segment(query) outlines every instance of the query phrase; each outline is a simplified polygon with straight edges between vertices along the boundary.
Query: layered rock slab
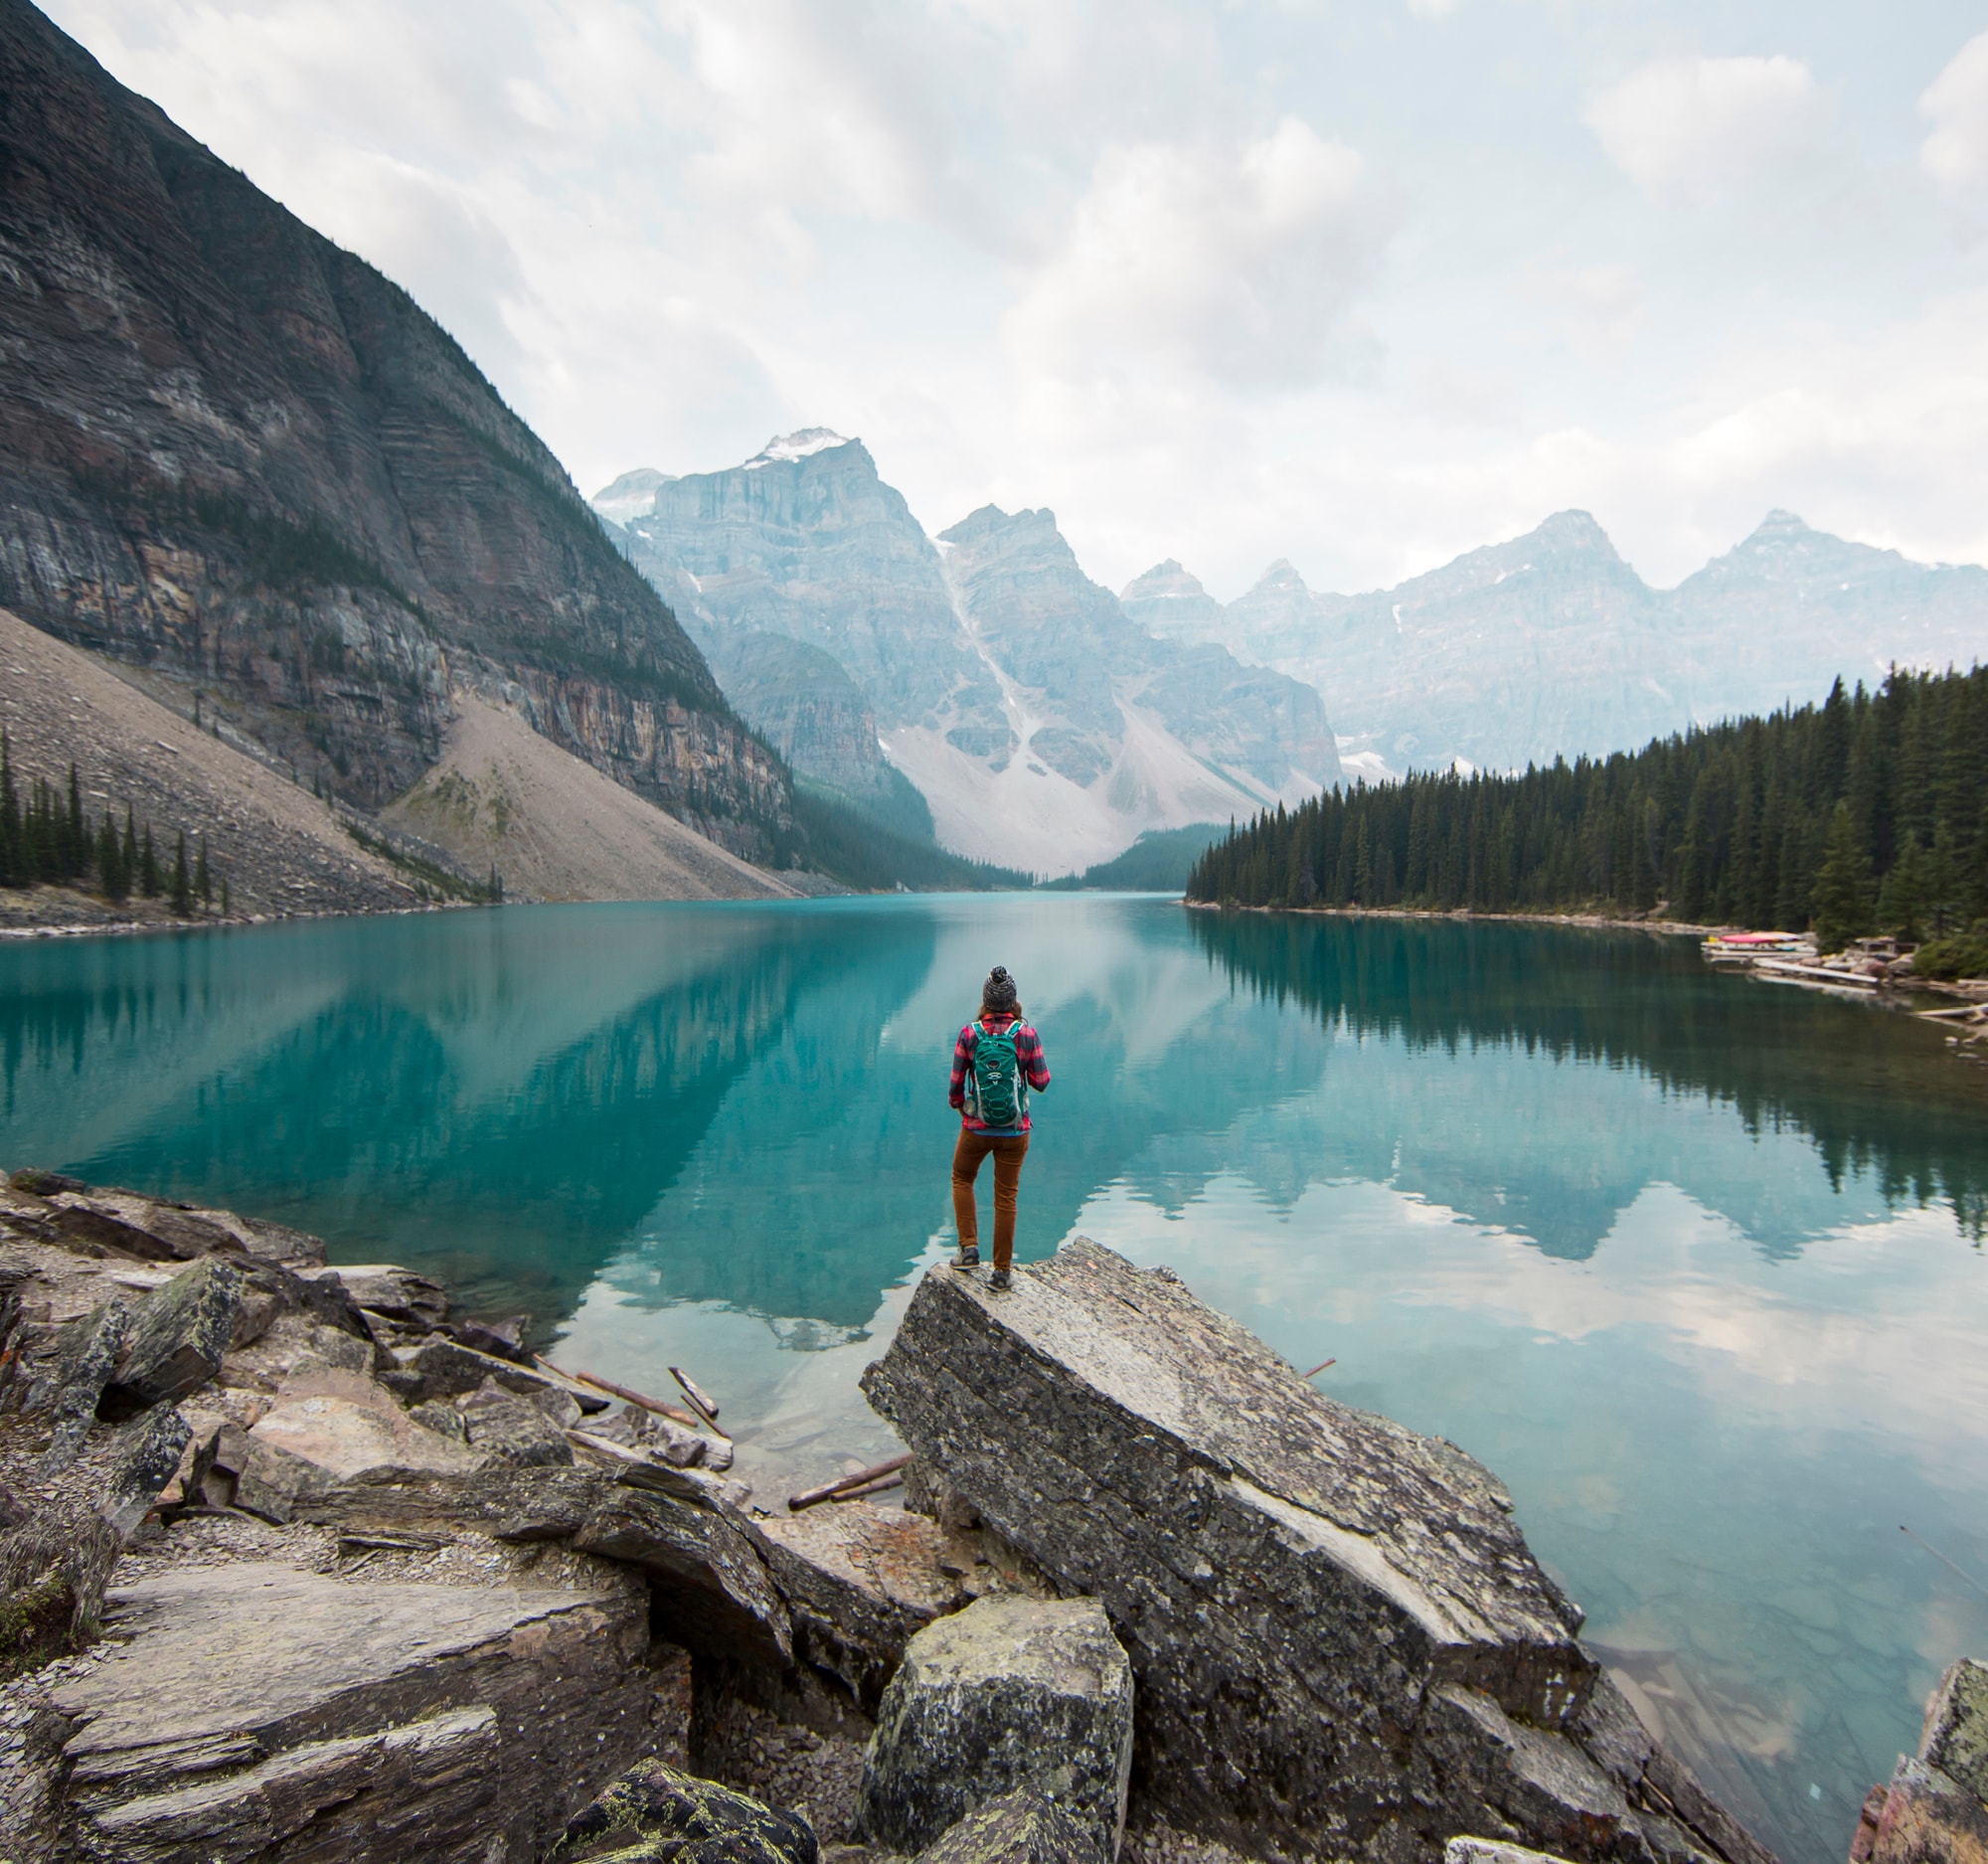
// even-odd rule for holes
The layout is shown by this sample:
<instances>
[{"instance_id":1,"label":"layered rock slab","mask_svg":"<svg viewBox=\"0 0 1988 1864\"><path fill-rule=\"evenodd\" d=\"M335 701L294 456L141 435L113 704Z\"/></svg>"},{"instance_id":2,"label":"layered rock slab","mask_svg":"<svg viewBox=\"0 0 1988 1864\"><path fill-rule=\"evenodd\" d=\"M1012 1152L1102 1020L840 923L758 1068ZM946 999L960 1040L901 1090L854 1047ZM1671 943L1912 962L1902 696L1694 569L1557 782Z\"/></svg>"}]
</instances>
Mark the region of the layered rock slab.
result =
<instances>
[{"instance_id":1,"label":"layered rock slab","mask_svg":"<svg viewBox=\"0 0 1988 1864\"><path fill-rule=\"evenodd\" d=\"M110 1628L122 1647L53 1695L56 1709L76 1725L66 1744L69 1793L83 1855L111 1864L212 1864L213 1860L337 1857L347 1864L406 1857L416 1840L425 1861L534 1859L592 1791L646 1751L651 1711L644 1604L635 1592L589 1594L509 1586L469 1588L341 1580L272 1563L248 1562L170 1569L112 1593Z\"/></svg>"},{"instance_id":2,"label":"layered rock slab","mask_svg":"<svg viewBox=\"0 0 1988 1864\"><path fill-rule=\"evenodd\" d=\"M1713 1806L1688 1829L1669 1814L1704 1799L1645 1734L1577 1639L1579 1613L1532 1558L1498 1481L1454 1446L1320 1397L1259 1340L1193 1297L1168 1271L1144 1271L1081 1238L996 1295L974 1276L934 1272L918 1287L890 1352L865 1375L864 1391L941 1482L1066 1589L1104 1602L1139 1679L1139 1771L1153 1801L1207 1831L1267 1834L1302 1854L1435 1860L1449 1836L1472 1834L1537 1846L1578 1859L1764 1855Z\"/></svg>"},{"instance_id":3,"label":"layered rock slab","mask_svg":"<svg viewBox=\"0 0 1988 1864\"><path fill-rule=\"evenodd\" d=\"M1101 1607L1093 1600L1047 1601L995 1594L932 1623L911 1638L899 1672L885 1693L863 1776L863 1824L873 1839L900 1851L923 1847L984 1806L1020 1790L1059 1804L1101 1857L1115 1856L1124 1823L1133 1739L1133 1689L1130 1668Z\"/></svg>"}]
</instances>

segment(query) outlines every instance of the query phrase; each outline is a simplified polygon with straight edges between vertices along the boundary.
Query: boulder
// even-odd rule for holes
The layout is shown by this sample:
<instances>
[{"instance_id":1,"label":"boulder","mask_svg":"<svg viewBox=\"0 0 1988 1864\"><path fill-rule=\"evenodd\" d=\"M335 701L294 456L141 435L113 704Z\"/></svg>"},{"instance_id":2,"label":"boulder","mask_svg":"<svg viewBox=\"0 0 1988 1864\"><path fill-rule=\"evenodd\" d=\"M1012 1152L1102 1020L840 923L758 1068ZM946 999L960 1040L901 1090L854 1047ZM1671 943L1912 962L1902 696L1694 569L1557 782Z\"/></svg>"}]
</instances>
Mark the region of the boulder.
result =
<instances>
[{"instance_id":1,"label":"boulder","mask_svg":"<svg viewBox=\"0 0 1988 1864\"><path fill-rule=\"evenodd\" d=\"M713 1496L691 1500L614 1480L572 1538L572 1547L634 1565L647 1574L658 1610L657 1632L701 1654L786 1668L793 1659L788 1615L763 1562L754 1530L735 1508Z\"/></svg>"},{"instance_id":2,"label":"boulder","mask_svg":"<svg viewBox=\"0 0 1988 1864\"><path fill-rule=\"evenodd\" d=\"M1916 1757L1901 1759L1889 1785L1874 1787L1866 1800L1850 1850L1851 1864L1988 1864L1988 1666L1966 1658L1949 1668L1929 1700Z\"/></svg>"},{"instance_id":3,"label":"boulder","mask_svg":"<svg viewBox=\"0 0 1988 1864\"><path fill-rule=\"evenodd\" d=\"M114 1297L89 1312L77 1317L57 1331L53 1355L30 1384L22 1407L30 1413L49 1413L52 1427L51 1442L40 1462L40 1473L53 1477L69 1467L83 1447L105 1388L114 1371L129 1330L130 1312L123 1299Z\"/></svg>"},{"instance_id":4,"label":"boulder","mask_svg":"<svg viewBox=\"0 0 1988 1864\"><path fill-rule=\"evenodd\" d=\"M858 1501L822 1506L758 1523L771 1576L789 1610L797 1657L840 1678L865 1713L874 1716L911 1638L930 1620L963 1607L971 1597L965 1581L975 1558L935 1523L920 1516Z\"/></svg>"},{"instance_id":5,"label":"boulder","mask_svg":"<svg viewBox=\"0 0 1988 1864\"><path fill-rule=\"evenodd\" d=\"M1849 1852L1853 1864L1988 1864L1988 1808L1979 1795L1964 1789L1942 1772L1919 1759L1901 1759L1889 1786L1875 1789L1866 1802Z\"/></svg>"},{"instance_id":6,"label":"boulder","mask_svg":"<svg viewBox=\"0 0 1988 1864\"><path fill-rule=\"evenodd\" d=\"M53 1691L54 1706L75 1724L64 1749L71 1824L83 1857L113 1864L208 1864L211 1859L339 1859L345 1864L538 1857L589 1796L647 1750L651 1691L643 1665L647 1611L639 1596L500 1586L468 1588L342 1579L245 1560L227 1565L168 1568L108 1596L117 1642L106 1657Z\"/></svg>"},{"instance_id":7,"label":"boulder","mask_svg":"<svg viewBox=\"0 0 1988 1864\"><path fill-rule=\"evenodd\" d=\"M1444 1849L1443 1864L1566 1864L1565 1860L1556 1859L1549 1854L1501 1841L1470 1837L1457 1837L1448 1841Z\"/></svg>"},{"instance_id":8,"label":"boulder","mask_svg":"<svg viewBox=\"0 0 1988 1864\"><path fill-rule=\"evenodd\" d=\"M127 1416L150 1405L182 1398L215 1376L230 1346L245 1279L243 1269L228 1258L209 1256L189 1267L136 1302L122 1359L103 1396L101 1408L106 1415Z\"/></svg>"},{"instance_id":9,"label":"boulder","mask_svg":"<svg viewBox=\"0 0 1988 1864\"><path fill-rule=\"evenodd\" d=\"M317 1464L280 1448L231 1422L214 1430L196 1453L183 1488L187 1505L239 1509L280 1526L293 1518L300 1497L329 1485L329 1473Z\"/></svg>"},{"instance_id":10,"label":"boulder","mask_svg":"<svg viewBox=\"0 0 1988 1864\"><path fill-rule=\"evenodd\" d=\"M465 1319L455 1324L452 1330L458 1342L474 1350L525 1365L531 1363L531 1353L525 1342L530 1320L530 1315L520 1314L506 1318L493 1320Z\"/></svg>"},{"instance_id":11,"label":"boulder","mask_svg":"<svg viewBox=\"0 0 1988 1864\"><path fill-rule=\"evenodd\" d=\"M337 1282L359 1306L407 1326L432 1331L446 1321L450 1303L444 1285L430 1278L391 1265L335 1266L317 1271L320 1280Z\"/></svg>"},{"instance_id":12,"label":"boulder","mask_svg":"<svg viewBox=\"0 0 1988 1864\"><path fill-rule=\"evenodd\" d=\"M1140 1775L1156 1806L1186 1825L1241 1840L1268 1838L1300 1854L1435 1862L1449 1836L1478 1833L1635 1864L1698 1849L1751 1864L1766 1856L1642 1731L1577 1639L1579 1615L1530 1554L1502 1485L1455 1446L1324 1398L1247 1331L1195 1299L1169 1271L1145 1271L1081 1238L995 1295L975 1276L936 1271L918 1286L889 1353L865 1374L864 1391L937 1479L1067 1591L1100 1597L1138 1675Z\"/></svg>"},{"instance_id":13,"label":"boulder","mask_svg":"<svg viewBox=\"0 0 1988 1864\"><path fill-rule=\"evenodd\" d=\"M105 1520L88 1514L80 1523L60 1531L30 1522L0 1534L0 1683L75 1649L95 1634L107 1577L120 1552L120 1538Z\"/></svg>"},{"instance_id":14,"label":"boulder","mask_svg":"<svg viewBox=\"0 0 1988 1864\"><path fill-rule=\"evenodd\" d=\"M26 1170L14 1173L0 1211L0 1222L20 1234L87 1255L114 1255L149 1262L190 1261L221 1253L309 1267L323 1263L324 1245L319 1239L281 1225L125 1190L91 1187L62 1174Z\"/></svg>"},{"instance_id":15,"label":"boulder","mask_svg":"<svg viewBox=\"0 0 1988 1864\"><path fill-rule=\"evenodd\" d=\"M1988 1665L1965 1658L1948 1669L1930 1700L1924 1720L1920 1748L1921 1758L1978 1797L1988 1801Z\"/></svg>"},{"instance_id":16,"label":"boulder","mask_svg":"<svg viewBox=\"0 0 1988 1864\"><path fill-rule=\"evenodd\" d=\"M1130 1667L1101 1606L1094 1600L1046 1601L995 1594L926 1626L910 1640L902 1666L885 1692L862 1779L863 1822L872 1840L900 1851L916 1851L981 1806L1014 1791L1030 1792L1058 1803L1106 1857L1115 1857L1124 1822L1133 1738L1133 1685Z\"/></svg>"},{"instance_id":17,"label":"boulder","mask_svg":"<svg viewBox=\"0 0 1988 1864\"><path fill-rule=\"evenodd\" d=\"M539 1466L572 1464L575 1455L563 1429L533 1399L512 1395L486 1380L484 1386L464 1399L461 1407L469 1448L481 1456L522 1465Z\"/></svg>"},{"instance_id":18,"label":"boulder","mask_svg":"<svg viewBox=\"0 0 1988 1864\"><path fill-rule=\"evenodd\" d=\"M995 1799L958 1822L932 1845L918 1854L916 1864L1108 1864L1109 1853L1100 1846L1094 1833L1078 1823L1064 1807L1038 1794L1018 1791Z\"/></svg>"},{"instance_id":19,"label":"boulder","mask_svg":"<svg viewBox=\"0 0 1988 1864\"><path fill-rule=\"evenodd\" d=\"M612 1402L603 1396L590 1403L577 1388L497 1356L478 1352L449 1339L432 1339L419 1347L406 1360L406 1370L417 1375L420 1399L455 1398L478 1390L487 1380L515 1395L529 1397L542 1392L559 1391L574 1397L583 1411L603 1411Z\"/></svg>"},{"instance_id":20,"label":"boulder","mask_svg":"<svg viewBox=\"0 0 1988 1864\"><path fill-rule=\"evenodd\" d=\"M99 1513L121 1540L127 1540L153 1506L163 1488L176 1472L193 1435L191 1424L174 1406L161 1404L129 1421L117 1433L110 1447L108 1465L97 1506Z\"/></svg>"},{"instance_id":21,"label":"boulder","mask_svg":"<svg viewBox=\"0 0 1988 1864\"><path fill-rule=\"evenodd\" d=\"M818 1844L808 1820L799 1813L773 1808L727 1786L693 1777L659 1760L639 1764L573 1819L546 1864L584 1864L588 1860L612 1858L614 1864L817 1864Z\"/></svg>"},{"instance_id":22,"label":"boulder","mask_svg":"<svg viewBox=\"0 0 1988 1864\"><path fill-rule=\"evenodd\" d=\"M253 1440L342 1478L379 1468L460 1470L473 1466L474 1454L421 1425L401 1409L391 1394L363 1372L312 1358L300 1362L279 1388L273 1403L248 1434Z\"/></svg>"}]
</instances>

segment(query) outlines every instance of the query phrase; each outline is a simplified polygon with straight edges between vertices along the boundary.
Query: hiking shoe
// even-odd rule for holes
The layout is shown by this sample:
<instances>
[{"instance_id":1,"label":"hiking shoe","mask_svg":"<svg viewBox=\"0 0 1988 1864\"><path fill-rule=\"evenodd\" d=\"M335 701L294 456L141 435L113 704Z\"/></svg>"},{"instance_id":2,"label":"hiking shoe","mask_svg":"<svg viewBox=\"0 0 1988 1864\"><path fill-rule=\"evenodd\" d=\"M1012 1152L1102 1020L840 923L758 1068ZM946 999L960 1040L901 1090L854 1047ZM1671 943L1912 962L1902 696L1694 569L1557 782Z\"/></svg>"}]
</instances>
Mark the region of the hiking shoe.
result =
<instances>
[{"instance_id":1,"label":"hiking shoe","mask_svg":"<svg viewBox=\"0 0 1988 1864\"><path fill-rule=\"evenodd\" d=\"M991 1276L989 1282L990 1289L996 1291L1008 1290L1011 1286L1011 1276L1008 1270L995 1269Z\"/></svg>"},{"instance_id":2,"label":"hiking shoe","mask_svg":"<svg viewBox=\"0 0 1988 1864\"><path fill-rule=\"evenodd\" d=\"M981 1264L977 1246L962 1246L951 1265L956 1270L965 1271L977 1268Z\"/></svg>"}]
</instances>

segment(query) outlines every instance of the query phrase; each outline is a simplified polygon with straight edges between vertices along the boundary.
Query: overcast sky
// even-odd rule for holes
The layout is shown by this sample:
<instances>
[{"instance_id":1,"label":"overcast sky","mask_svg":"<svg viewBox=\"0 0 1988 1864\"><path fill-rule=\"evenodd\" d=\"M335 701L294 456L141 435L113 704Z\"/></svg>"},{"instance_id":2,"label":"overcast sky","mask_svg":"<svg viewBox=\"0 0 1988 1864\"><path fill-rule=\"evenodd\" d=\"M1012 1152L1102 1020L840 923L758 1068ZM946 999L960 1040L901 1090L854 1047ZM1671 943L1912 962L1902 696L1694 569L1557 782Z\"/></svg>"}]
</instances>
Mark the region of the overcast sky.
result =
<instances>
[{"instance_id":1,"label":"overcast sky","mask_svg":"<svg viewBox=\"0 0 1988 1864\"><path fill-rule=\"evenodd\" d=\"M712 470L804 424L860 436L931 531L982 503L1052 506L1090 574L1114 586L1175 555L1227 599L1284 556L1317 588L1373 588L1581 505L1652 582L1673 583L1783 505L1821 527L1929 559L1988 561L1988 18L1949 0L1289 0L1189 6L1154 0L51 0L50 13L129 84L317 228L377 263L440 318L590 493L627 466Z\"/></svg>"}]
</instances>

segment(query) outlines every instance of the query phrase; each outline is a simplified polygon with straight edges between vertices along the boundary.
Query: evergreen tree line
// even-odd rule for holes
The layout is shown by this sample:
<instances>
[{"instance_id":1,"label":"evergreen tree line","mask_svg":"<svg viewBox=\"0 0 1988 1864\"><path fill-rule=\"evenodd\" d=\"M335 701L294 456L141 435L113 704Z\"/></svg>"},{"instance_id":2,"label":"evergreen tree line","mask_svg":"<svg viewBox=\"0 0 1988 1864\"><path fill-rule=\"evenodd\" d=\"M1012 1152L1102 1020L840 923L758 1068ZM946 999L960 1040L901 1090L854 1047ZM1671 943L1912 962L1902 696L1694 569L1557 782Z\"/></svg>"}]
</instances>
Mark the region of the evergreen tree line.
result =
<instances>
[{"instance_id":1,"label":"evergreen tree line","mask_svg":"<svg viewBox=\"0 0 1988 1864\"><path fill-rule=\"evenodd\" d=\"M1505 775L1430 773L1328 792L1292 810L1268 810L1210 849L1189 876L1188 899L1262 907L1348 907L1508 912L1582 910L1788 931L1813 928L1824 950L1884 930L1913 939L1950 936L1988 918L1988 667L1936 675L1895 669L1876 692L1835 684L1825 704L1692 730L1629 753Z\"/></svg>"},{"instance_id":2,"label":"evergreen tree line","mask_svg":"<svg viewBox=\"0 0 1988 1864\"><path fill-rule=\"evenodd\" d=\"M93 823L83 805L78 769L72 764L66 789L37 776L23 789L14 775L8 734L0 729L0 888L23 888L40 884L92 889L117 904L137 895L146 899L168 898L174 915L185 919L215 907L216 883L204 835L190 859L185 833L178 831L171 858L162 855L149 822L139 826L128 803L120 826L107 806L100 823ZM228 882L218 882L223 913L229 911Z\"/></svg>"}]
</instances>

